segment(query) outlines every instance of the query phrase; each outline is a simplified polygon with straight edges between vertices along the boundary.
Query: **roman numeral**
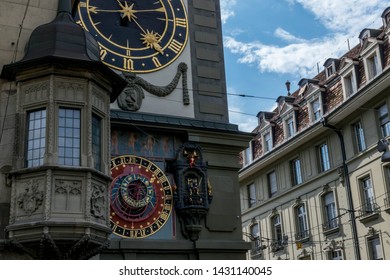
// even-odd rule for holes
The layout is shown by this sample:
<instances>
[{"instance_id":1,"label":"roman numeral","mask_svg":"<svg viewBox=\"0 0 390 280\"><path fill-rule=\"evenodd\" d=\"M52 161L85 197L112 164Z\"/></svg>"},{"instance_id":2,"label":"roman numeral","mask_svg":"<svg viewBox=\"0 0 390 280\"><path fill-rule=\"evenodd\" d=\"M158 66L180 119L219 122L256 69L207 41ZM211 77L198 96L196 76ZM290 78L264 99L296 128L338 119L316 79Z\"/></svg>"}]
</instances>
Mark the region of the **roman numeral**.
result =
<instances>
[{"instance_id":1,"label":"roman numeral","mask_svg":"<svg viewBox=\"0 0 390 280\"><path fill-rule=\"evenodd\" d=\"M153 57L152 60L156 67L161 67L162 65L160 61L159 61L157 57Z\"/></svg>"},{"instance_id":2,"label":"roman numeral","mask_svg":"<svg viewBox=\"0 0 390 280\"><path fill-rule=\"evenodd\" d=\"M123 67L125 70L134 70L134 67L133 60L127 58L123 58L124 62Z\"/></svg>"},{"instance_id":3,"label":"roman numeral","mask_svg":"<svg viewBox=\"0 0 390 280\"><path fill-rule=\"evenodd\" d=\"M183 43L181 43L178 41L174 39L173 39L171 43L168 48L170 49L177 54L181 49L183 45Z\"/></svg>"},{"instance_id":4,"label":"roman numeral","mask_svg":"<svg viewBox=\"0 0 390 280\"><path fill-rule=\"evenodd\" d=\"M187 27L187 23L185 19L183 18L175 18L175 22L176 26L177 26L185 28Z\"/></svg>"}]
</instances>

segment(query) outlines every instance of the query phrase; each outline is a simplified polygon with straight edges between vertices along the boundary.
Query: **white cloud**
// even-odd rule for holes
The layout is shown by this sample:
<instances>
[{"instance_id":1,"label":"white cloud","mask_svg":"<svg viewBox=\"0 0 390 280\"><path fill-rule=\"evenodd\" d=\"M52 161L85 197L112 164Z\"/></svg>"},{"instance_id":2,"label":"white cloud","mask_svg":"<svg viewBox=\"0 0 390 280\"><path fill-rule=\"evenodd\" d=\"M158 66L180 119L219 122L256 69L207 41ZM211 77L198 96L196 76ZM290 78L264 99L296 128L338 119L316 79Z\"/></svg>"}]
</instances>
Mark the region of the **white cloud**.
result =
<instances>
[{"instance_id":1,"label":"white cloud","mask_svg":"<svg viewBox=\"0 0 390 280\"><path fill-rule=\"evenodd\" d=\"M335 52L346 47L346 39L342 36L334 36L336 37L319 40L306 41L301 43L296 43L281 47L274 45L266 45L259 42L244 43L236 40L232 37L225 37L224 42L225 47L229 49L232 53L239 54L239 63L251 64L255 64L258 68L260 72L272 72L284 74L295 74L300 77L311 77L317 73L317 63L322 71L322 63L329 57L329 50L335 49ZM333 57L338 57L340 53L334 53Z\"/></svg>"},{"instance_id":2,"label":"white cloud","mask_svg":"<svg viewBox=\"0 0 390 280\"><path fill-rule=\"evenodd\" d=\"M258 41L250 42L243 42L236 39L231 35L224 37L224 46L233 53L239 55L238 63L240 63L256 65L260 72L271 72L283 74L295 74L301 77L311 77L317 73L317 66L322 70L323 64L327 58L340 56L347 51L347 39L352 47L358 43L357 37L362 29L370 27L379 27L381 23L380 15L387 6L384 0L287 0L289 5L296 3L301 5L306 9L313 13L317 20L327 27L331 33L326 38L317 38L309 41L298 37L281 28L277 28L274 32L275 36L284 40L290 44L282 46L274 45L268 45ZM232 5L236 4L236 0L221 0L229 9L233 9Z\"/></svg>"},{"instance_id":3,"label":"white cloud","mask_svg":"<svg viewBox=\"0 0 390 280\"><path fill-rule=\"evenodd\" d=\"M286 41L291 42L303 42L307 41L303 39L295 36L290 33L282 28L281 29L280 27L276 29L274 33L275 36L280 38Z\"/></svg>"},{"instance_id":4,"label":"white cloud","mask_svg":"<svg viewBox=\"0 0 390 280\"><path fill-rule=\"evenodd\" d=\"M381 26L380 16L383 11L389 4L387 1L379 0L303 0L294 0L298 3L314 14L317 20L330 30L337 32L348 33L357 36L363 28L369 27L372 28L377 28Z\"/></svg>"},{"instance_id":5,"label":"white cloud","mask_svg":"<svg viewBox=\"0 0 390 280\"><path fill-rule=\"evenodd\" d=\"M229 18L235 15L234 12L234 7L237 3L237 0L222 0L220 1L221 9L221 17L222 23L225 23L228 19Z\"/></svg>"}]
</instances>

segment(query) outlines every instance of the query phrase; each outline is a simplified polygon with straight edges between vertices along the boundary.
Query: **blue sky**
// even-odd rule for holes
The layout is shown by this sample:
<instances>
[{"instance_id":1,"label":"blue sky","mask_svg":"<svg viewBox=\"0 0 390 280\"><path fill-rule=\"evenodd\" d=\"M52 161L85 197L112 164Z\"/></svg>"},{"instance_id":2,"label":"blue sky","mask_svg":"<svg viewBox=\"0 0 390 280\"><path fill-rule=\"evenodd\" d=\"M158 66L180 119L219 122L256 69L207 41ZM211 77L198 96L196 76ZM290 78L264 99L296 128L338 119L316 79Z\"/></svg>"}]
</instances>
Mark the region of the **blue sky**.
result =
<instances>
[{"instance_id":1,"label":"blue sky","mask_svg":"<svg viewBox=\"0 0 390 280\"><path fill-rule=\"evenodd\" d=\"M390 6L390 1L382 0L220 0L222 13L225 63L229 106L229 118L231 123L239 124L240 131L252 131L257 125L256 114L260 111L272 111L276 104L276 98L287 93L285 83L288 79L291 83L291 92L295 91L300 78L312 78L317 74L318 68L322 71L325 60L332 57L339 57L348 51L348 41L351 48L358 43L358 35L363 28L378 28L382 25L381 16L386 7ZM254 97L240 97L239 94L249 95Z\"/></svg>"}]
</instances>

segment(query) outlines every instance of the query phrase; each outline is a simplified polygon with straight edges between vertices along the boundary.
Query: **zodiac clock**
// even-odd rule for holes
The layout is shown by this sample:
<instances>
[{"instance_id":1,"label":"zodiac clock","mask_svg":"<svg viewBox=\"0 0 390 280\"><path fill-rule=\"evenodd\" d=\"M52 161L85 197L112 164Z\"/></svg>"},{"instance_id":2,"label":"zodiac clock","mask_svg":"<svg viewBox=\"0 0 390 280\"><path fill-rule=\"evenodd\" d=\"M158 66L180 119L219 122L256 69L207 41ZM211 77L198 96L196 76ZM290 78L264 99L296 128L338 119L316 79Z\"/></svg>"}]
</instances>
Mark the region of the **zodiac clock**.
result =
<instances>
[{"instance_id":1,"label":"zodiac clock","mask_svg":"<svg viewBox=\"0 0 390 280\"><path fill-rule=\"evenodd\" d=\"M188 38L188 24L186 8L182 0L80 0L76 19L99 43L101 60L107 65L117 70L138 73L147 73L162 69L177 59L184 49Z\"/></svg>"},{"instance_id":2,"label":"zodiac clock","mask_svg":"<svg viewBox=\"0 0 390 280\"><path fill-rule=\"evenodd\" d=\"M159 231L167 222L172 212L173 198L172 187L168 178L160 168L152 162L144 158L130 155L113 158L111 161L111 175L113 178L110 189L110 214L111 228L116 235L127 238L144 238L152 235Z\"/></svg>"}]
</instances>

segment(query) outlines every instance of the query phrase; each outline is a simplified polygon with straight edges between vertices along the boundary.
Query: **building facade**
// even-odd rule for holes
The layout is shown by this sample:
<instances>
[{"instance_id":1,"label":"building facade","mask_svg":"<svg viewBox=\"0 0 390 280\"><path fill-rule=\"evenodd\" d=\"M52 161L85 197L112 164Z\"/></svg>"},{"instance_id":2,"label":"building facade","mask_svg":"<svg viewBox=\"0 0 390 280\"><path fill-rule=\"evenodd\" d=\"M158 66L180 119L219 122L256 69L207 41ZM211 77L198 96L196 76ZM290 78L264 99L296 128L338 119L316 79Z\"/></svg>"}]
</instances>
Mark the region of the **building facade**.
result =
<instances>
[{"instance_id":1,"label":"building facade","mask_svg":"<svg viewBox=\"0 0 390 280\"><path fill-rule=\"evenodd\" d=\"M0 65L2 69L0 84L0 259L245 259L249 244L242 239L237 156L252 136L239 131L237 126L229 123L228 116L219 0L106 1L70 0L48 1L16 1L0 0L0 7Z\"/></svg>"},{"instance_id":2,"label":"building facade","mask_svg":"<svg viewBox=\"0 0 390 280\"><path fill-rule=\"evenodd\" d=\"M389 202L390 186L390 169L388 141L390 134L390 7L382 13L383 25L380 29L363 29L359 35L360 43L341 57L326 60L323 71L313 78L302 79L297 90L291 93L287 82L287 95L278 97L276 109L271 112L258 112L258 127L253 131L256 135L250 143L250 147L242 153L243 168L239 172L241 199L242 224L245 238L253 244L248 253L248 259L306 259L321 260L344 259L390 259L390 206Z\"/></svg>"}]
</instances>

